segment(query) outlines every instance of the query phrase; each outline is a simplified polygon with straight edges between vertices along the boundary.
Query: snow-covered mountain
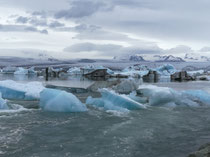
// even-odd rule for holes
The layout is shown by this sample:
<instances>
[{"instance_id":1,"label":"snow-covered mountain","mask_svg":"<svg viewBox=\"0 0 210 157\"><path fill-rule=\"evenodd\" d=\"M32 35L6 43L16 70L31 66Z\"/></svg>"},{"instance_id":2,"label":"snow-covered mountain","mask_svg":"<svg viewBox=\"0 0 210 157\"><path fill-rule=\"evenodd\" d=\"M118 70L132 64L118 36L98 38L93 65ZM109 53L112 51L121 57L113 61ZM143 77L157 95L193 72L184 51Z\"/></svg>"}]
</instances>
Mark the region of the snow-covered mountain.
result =
<instances>
[{"instance_id":1,"label":"snow-covered mountain","mask_svg":"<svg viewBox=\"0 0 210 157\"><path fill-rule=\"evenodd\" d=\"M154 61L159 62L185 62L185 60L184 60L180 57L176 57L172 55L166 55L162 56L158 55L153 56L157 59Z\"/></svg>"},{"instance_id":2,"label":"snow-covered mountain","mask_svg":"<svg viewBox=\"0 0 210 157\"><path fill-rule=\"evenodd\" d=\"M185 54L185 55L184 59L189 62L209 62L210 60L210 56L208 56L192 53L189 53Z\"/></svg>"},{"instance_id":3,"label":"snow-covered mountain","mask_svg":"<svg viewBox=\"0 0 210 157\"><path fill-rule=\"evenodd\" d=\"M118 57L114 57L115 60L131 61L135 62L146 61L161 62L185 62L181 57L177 57L170 55L149 55L151 54L146 55L138 54L134 54L136 55L122 56Z\"/></svg>"},{"instance_id":4,"label":"snow-covered mountain","mask_svg":"<svg viewBox=\"0 0 210 157\"><path fill-rule=\"evenodd\" d=\"M138 62L139 61L145 61L143 57L138 55L131 55L130 57L129 55L129 60L132 61Z\"/></svg>"}]
</instances>

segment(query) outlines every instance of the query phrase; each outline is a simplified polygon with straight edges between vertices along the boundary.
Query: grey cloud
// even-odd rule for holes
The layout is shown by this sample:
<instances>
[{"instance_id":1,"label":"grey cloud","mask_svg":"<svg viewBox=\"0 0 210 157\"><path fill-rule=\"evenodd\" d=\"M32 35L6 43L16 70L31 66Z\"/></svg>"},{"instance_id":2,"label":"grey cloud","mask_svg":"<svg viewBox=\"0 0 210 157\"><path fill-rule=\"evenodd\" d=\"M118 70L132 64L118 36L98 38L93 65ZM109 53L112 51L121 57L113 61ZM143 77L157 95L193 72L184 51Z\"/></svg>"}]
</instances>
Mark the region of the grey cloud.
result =
<instances>
[{"instance_id":1,"label":"grey cloud","mask_svg":"<svg viewBox=\"0 0 210 157\"><path fill-rule=\"evenodd\" d=\"M16 23L20 23L24 24L28 22L29 18L27 17L20 16L16 19Z\"/></svg>"},{"instance_id":2,"label":"grey cloud","mask_svg":"<svg viewBox=\"0 0 210 157\"><path fill-rule=\"evenodd\" d=\"M193 52L192 48L188 46L183 45L179 45L175 47L170 49L166 50L166 52L172 54L185 53Z\"/></svg>"},{"instance_id":3,"label":"grey cloud","mask_svg":"<svg viewBox=\"0 0 210 157\"><path fill-rule=\"evenodd\" d=\"M158 47L155 45L154 45L150 47L138 47L132 46L128 47L124 47L120 45L110 44L96 44L90 43L86 42L88 43L81 43L73 45L64 49L63 51L68 52L74 53L85 52L95 52L95 51L99 53L100 55L105 56L125 55L128 54L137 54L135 53L142 54L155 54L162 53L163 50Z\"/></svg>"},{"instance_id":4,"label":"grey cloud","mask_svg":"<svg viewBox=\"0 0 210 157\"><path fill-rule=\"evenodd\" d=\"M58 22L60 21L55 21L55 20L50 22L46 21L48 20L44 18L39 18L35 16L29 17L18 16L15 21L17 23L25 24L29 24L35 26L48 27L50 28L63 27L65 26L65 24ZM38 14L37 12L36 14Z\"/></svg>"},{"instance_id":5,"label":"grey cloud","mask_svg":"<svg viewBox=\"0 0 210 157\"><path fill-rule=\"evenodd\" d=\"M63 27L66 25L57 21L54 21L52 22L48 25L50 28Z\"/></svg>"},{"instance_id":6,"label":"grey cloud","mask_svg":"<svg viewBox=\"0 0 210 157\"><path fill-rule=\"evenodd\" d=\"M111 9L111 7L104 2L96 0L85 0L87 1L81 0L74 0L70 2L70 9L66 10L62 10L58 12L55 14L55 18L67 18L65 19L74 18L80 18L84 17L89 16L100 10L101 11L107 11Z\"/></svg>"},{"instance_id":7,"label":"grey cloud","mask_svg":"<svg viewBox=\"0 0 210 157\"><path fill-rule=\"evenodd\" d=\"M200 52L210 52L210 47L204 47L200 49Z\"/></svg>"},{"instance_id":8,"label":"grey cloud","mask_svg":"<svg viewBox=\"0 0 210 157\"><path fill-rule=\"evenodd\" d=\"M1 25L0 23L0 32L35 32L44 34L48 34L48 31L46 30L40 30L34 27L22 25Z\"/></svg>"}]
</instances>

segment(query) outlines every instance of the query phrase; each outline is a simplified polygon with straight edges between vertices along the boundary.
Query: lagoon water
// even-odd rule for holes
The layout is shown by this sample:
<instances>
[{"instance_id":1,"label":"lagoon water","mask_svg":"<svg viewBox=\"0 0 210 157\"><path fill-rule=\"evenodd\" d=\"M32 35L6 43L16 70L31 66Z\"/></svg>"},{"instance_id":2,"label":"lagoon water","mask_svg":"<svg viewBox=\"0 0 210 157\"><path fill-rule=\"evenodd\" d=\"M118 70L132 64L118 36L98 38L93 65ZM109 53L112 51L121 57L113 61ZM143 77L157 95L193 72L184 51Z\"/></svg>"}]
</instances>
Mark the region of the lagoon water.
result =
<instances>
[{"instance_id":1,"label":"lagoon water","mask_svg":"<svg viewBox=\"0 0 210 157\"><path fill-rule=\"evenodd\" d=\"M23 102L13 101L12 104L18 104L28 109L20 109L16 111L0 111L0 156L7 157L170 157L187 157L189 153L197 150L199 146L210 141L210 106L192 107L177 107L173 108L165 107L149 107L143 110L133 111L129 113L109 112L89 107L89 112L79 113L65 113L45 112L35 107L39 102ZM163 82L155 84L159 86L165 86L173 88L177 90L196 89L201 89L209 91L210 87L210 82L198 82L178 83ZM87 80L80 80L81 86L85 84L92 83ZM58 85L59 81L54 81ZM24 79L20 81L28 81ZM64 84L64 79L61 83Z\"/></svg>"}]
</instances>

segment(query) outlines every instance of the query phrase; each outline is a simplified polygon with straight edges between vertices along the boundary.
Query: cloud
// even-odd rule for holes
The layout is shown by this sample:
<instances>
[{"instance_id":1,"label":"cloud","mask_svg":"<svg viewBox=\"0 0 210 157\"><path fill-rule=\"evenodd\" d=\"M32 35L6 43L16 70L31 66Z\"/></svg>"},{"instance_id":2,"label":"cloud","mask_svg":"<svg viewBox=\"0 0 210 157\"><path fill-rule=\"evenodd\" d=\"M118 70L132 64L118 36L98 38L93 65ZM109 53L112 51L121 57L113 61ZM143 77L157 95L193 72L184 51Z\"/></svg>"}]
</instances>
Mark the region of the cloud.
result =
<instances>
[{"instance_id":1,"label":"cloud","mask_svg":"<svg viewBox=\"0 0 210 157\"><path fill-rule=\"evenodd\" d=\"M62 51L74 53L87 52L91 53L92 52L97 52L102 56L111 56L120 55L137 54L146 54L150 53L151 54L155 54L162 53L162 49L161 49L155 45L151 46L146 46L138 47L132 46L128 47L124 47L120 45L110 44L95 44L87 42L85 43L83 43L75 44L71 46L64 48L64 50Z\"/></svg>"},{"instance_id":2,"label":"cloud","mask_svg":"<svg viewBox=\"0 0 210 157\"><path fill-rule=\"evenodd\" d=\"M57 21L53 21L49 24L47 25L51 28L64 27L66 25Z\"/></svg>"},{"instance_id":3,"label":"cloud","mask_svg":"<svg viewBox=\"0 0 210 157\"><path fill-rule=\"evenodd\" d=\"M34 16L30 17L18 16L15 21L15 23L28 24L33 25L31 26L36 26L47 27L51 28L64 27L65 25L66 24L60 23L61 22L55 20L48 22L49 21L45 18ZM39 15L39 11L38 13L33 13L31 14ZM42 14L41 12L40 14Z\"/></svg>"},{"instance_id":4,"label":"cloud","mask_svg":"<svg viewBox=\"0 0 210 157\"><path fill-rule=\"evenodd\" d=\"M40 30L36 28L31 26L19 25L1 25L0 23L0 32L36 32L44 34L48 34L48 31L44 29L45 30Z\"/></svg>"},{"instance_id":5,"label":"cloud","mask_svg":"<svg viewBox=\"0 0 210 157\"><path fill-rule=\"evenodd\" d=\"M210 52L210 47L204 47L200 49L200 52Z\"/></svg>"},{"instance_id":6,"label":"cloud","mask_svg":"<svg viewBox=\"0 0 210 157\"><path fill-rule=\"evenodd\" d=\"M175 47L170 49L166 50L167 53L172 54L186 53L193 52L192 48L188 46L183 45L179 45Z\"/></svg>"},{"instance_id":7,"label":"cloud","mask_svg":"<svg viewBox=\"0 0 210 157\"><path fill-rule=\"evenodd\" d=\"M105 3L107 1L90 0L74 0L70 2L70 9L60 11L55 14L55 18L64 18L68 19L73 18L80 18L89 16L100 10L101 11L107 11L111 9L111 7Z\"/></svg>"},{"instance_id":8,"label":"cloud","mask_svg":"<svg viewBox=\"0 0 210 157\"><path fill-rule=\"evenodd\" d=\"M16 23L20 23L24 24L28 22L29 18L27 17L20 16L16 19Z\"/></svg>"}]
</instances>

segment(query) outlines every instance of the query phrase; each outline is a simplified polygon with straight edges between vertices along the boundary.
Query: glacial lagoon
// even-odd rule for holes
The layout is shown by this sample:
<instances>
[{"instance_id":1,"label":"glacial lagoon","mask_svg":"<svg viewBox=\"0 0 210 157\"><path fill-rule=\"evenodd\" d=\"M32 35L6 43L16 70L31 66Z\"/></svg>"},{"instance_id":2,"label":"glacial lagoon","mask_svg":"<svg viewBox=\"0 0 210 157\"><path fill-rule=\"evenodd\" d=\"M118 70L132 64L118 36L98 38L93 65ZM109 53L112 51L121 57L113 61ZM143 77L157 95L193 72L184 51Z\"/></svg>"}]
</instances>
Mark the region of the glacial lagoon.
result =
<instances>
[{"instance_id":1,"label":"glacial lagoon","mask_svg":"<svg viewBox=\"0 0 210 157\"><path fill-rule=\"evenodd\" d=\"M156 106L149 106L144 109L134 110L127 112L122 112L115 110L107 110L89 105L87 105L88 110L85 112L48 112L39 108L39 101L8 100L8 104L13 106L13 110L0 110L0 156L8 157L21 156L19 157L37 156L41 157L52 156L58 157L59 156L89 157L98 156L102 157L113 156L117 156L140 157L138 156L151 157L157 156L166 157L186 157L192 152L196 151L201 145L210 142L210 106L201 104L195 107L190 104L183 106L166 106L160 104ZM91 85L96 81L78 78L68 78L52 79L45 83L44 78L32 77L19 78L12 76L4 76L6 79L15 80L16 82L25 83L32 81L38 81L50 85L64 88L74 87L85 88ZM163 81L155 83L146 83L139 81L140 84L145 85L152 84L158 87L168 87L178 92L185 90L196 90L198 89L210 92L210 83L205 81L183 82L173 82ZM88 95L80 93L75 95L84 103ZM92 93L92 97L99 97L97 93Z\"/></svg>"}]
</instances>

